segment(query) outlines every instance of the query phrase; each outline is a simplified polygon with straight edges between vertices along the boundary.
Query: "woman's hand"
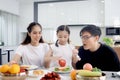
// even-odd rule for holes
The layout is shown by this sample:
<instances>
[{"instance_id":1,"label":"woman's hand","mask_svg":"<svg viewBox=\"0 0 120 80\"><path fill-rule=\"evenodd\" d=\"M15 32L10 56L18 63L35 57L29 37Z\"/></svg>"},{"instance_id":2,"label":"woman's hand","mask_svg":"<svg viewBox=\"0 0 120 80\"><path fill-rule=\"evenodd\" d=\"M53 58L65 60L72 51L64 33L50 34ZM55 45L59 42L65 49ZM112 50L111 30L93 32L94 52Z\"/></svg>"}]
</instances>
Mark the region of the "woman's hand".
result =
<instances>
[{"instance_id":1,"label":"woman's hand","mask_svg":"<svg viewBox=\"0 0 120 80\"><path fill-rule=\"evenodd\" d=\"M13 60L9 62L9 65L16 64L17 64L17 62Z\"/></svg>"},{"instance_id":2,"label":"woman's hand","mask_svg":"<svg viewBox=\"0 0 120 80\"><path fill-rule=\"evenodd\" d=\"M10 65L14 64L18 64L21 58L21 56L17 54L15 54L15 55L11 61L9 63Z\"/></svg>"}]
</instances>

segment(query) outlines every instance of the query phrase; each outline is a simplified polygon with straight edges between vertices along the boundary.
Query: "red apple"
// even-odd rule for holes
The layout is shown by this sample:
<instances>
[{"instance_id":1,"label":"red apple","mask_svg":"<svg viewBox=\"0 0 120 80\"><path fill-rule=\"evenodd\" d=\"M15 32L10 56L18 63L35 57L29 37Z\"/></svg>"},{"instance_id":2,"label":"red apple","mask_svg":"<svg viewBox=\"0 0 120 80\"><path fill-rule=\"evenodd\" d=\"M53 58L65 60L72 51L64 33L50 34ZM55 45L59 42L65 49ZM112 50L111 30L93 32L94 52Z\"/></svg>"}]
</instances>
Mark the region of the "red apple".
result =
<instances>
[{"instance_id":1,"label":"red apple","mask_svg":"<svg viewBox=\"0 0 120 80\"><path fill-rule=\"evenodd\" d=\"M60 67L64 67L66 64L66 60L64 59L59 59L59 63Z\"/></svg>"}]
</instances>

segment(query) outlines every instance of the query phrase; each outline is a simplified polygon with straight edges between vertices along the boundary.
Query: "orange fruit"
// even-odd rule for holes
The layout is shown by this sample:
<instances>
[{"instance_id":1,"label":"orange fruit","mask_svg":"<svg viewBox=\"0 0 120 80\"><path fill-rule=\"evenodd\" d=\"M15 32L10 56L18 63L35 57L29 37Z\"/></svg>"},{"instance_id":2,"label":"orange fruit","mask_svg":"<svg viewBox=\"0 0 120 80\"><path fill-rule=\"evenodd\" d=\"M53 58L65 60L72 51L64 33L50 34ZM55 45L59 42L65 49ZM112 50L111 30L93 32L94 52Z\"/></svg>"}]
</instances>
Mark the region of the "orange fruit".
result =
<instances>
[{"instance_id":1,"label":"orange fruit","mask_svg":"<svg viewBox=\"0 0 120 80\"><path fill-rule=\"evenodd\" d=\"M11 74L16 74L20 72L20 66L18 64L14 64L10 66L9 71Z\"/></svg>"},{"instance_id":2,"label":"orange fruit","mask_svg":"<svg viewBox=\"0 0 120 80\"><path fill-rule=\"evenodd\" d=\"M76 76L77 70L72 70L70 73L71 80L76 80Z\"/></svg>"},{"instance_id":3,"label":"orange fruit","mask_svg":"<svg viewBox=\"0 0 120 80\"><path fill-rule=\"evenodd\" d=\"M0 68L0 73L2 69L1 70L1 65Z\"/></svg>"},{"instance_id":4,"label":"orange fruit","mask_svg":"<svg viewBox=\"0 0 120 80\"><path fill-rule=\"evenodd\" d=\"M90 63L86 63L83 65L83 69L86 70L90 70L90 72L93 68L91 64Z\"/></svg>"},{"instance_id":5,"label":"orange fruit","mask_svg":"<svg viewBox=\"0 0 120 80\"><path fill-rule=\"evenodd\" d=\"M8 64L5 64L0 67L0 72L4 73L8 71L10 67L9 66Z\"/></svg>"}]
</instances>

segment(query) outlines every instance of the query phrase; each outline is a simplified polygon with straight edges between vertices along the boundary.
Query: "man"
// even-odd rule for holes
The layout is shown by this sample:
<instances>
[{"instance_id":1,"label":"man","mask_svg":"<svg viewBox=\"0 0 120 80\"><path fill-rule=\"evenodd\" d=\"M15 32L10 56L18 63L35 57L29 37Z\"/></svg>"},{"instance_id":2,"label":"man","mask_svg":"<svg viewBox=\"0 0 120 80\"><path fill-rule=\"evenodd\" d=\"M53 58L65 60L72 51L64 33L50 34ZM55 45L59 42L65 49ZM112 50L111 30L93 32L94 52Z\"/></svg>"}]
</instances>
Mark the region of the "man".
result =
<instances>
[{"instance_id":1,"label":"man","mask_svg":"<svg viewBox=\"0 0 120 80\"><path fill-rule=\"evenodd\" d=\"M96 67L102 70L103 71L120 71L120 63L117 55L115 51L110 47L106 45L99 42L98 42L101 35L101 31L100 28L94 25L87 25L87 26L83 28L80 32L80 36L82 40L83 46L82 45L79 49L78 55L80 56L81 60L77 61L76 64L76 69L82 69L84 64L86 63L90 63L93 67Z\"/></svg>"}]
</instances>

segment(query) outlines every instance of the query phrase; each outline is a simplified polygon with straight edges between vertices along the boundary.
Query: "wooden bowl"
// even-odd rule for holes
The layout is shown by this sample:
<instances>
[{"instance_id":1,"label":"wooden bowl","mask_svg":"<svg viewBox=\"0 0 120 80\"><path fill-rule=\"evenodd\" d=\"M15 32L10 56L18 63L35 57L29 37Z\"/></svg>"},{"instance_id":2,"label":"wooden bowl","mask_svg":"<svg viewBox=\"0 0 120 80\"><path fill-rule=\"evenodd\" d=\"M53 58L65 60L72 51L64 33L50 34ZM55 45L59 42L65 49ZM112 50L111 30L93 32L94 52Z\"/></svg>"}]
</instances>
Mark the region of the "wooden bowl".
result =
<instances>
[{"instance_id":1,"label":"wooden bowl","mask_svg":"<svg viewBox=\"0 0 120 80\"><path fill-rule=\"evenodd\" d=\"M1 76L18 76L19 74L20 73L16 74L11 74L7 72L5 73L0 73Z\"/></svg>"}]
</instances>

